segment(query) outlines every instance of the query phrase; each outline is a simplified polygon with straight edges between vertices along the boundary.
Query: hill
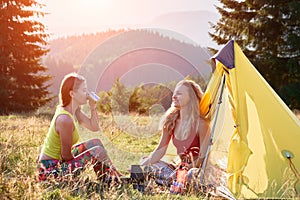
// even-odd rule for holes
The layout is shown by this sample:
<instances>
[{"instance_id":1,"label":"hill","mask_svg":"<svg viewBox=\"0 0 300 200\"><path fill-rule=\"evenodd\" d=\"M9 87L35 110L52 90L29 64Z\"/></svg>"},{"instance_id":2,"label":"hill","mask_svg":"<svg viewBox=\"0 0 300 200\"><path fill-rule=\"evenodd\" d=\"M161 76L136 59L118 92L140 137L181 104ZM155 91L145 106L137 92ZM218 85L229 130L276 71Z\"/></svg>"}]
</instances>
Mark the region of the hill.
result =
<instances>
[{"instance_id":1,"label":"hill","mask_svg":"<svg viewBox=\"0 0 300 200\"><path fill-rule=\"evenodd\" d=\"M195 44L187 43L180 38L176 38L172 35L168 36L154 29L144 29L140 30L123 30L103 32L95 34L91 34L72 36L56 39L50 42L50 51L48 55L44 60L45 64L49 69L49 73L53 76L51 92L57 93L61 79L66 74L72 71L77 71L85 76L88 80L89 88L97 91L110 89L114 81L118 78L128 86L139 85L143 83L163 83L180 80L186 76L199 76L205 81L207 81L211 71L208 61L211 56L207 50Z\"/></svg>"},{"instance_id":2,"label":"hill","mask_svg":"<svg viewBox=\"0 0 300 200\"><path fill-rule=\"evenodd\" d=\"M47 74L50 74L53 78L50 83L52 85L49 89L51 93L57 94L59 90L59 86L61 81L65 75L71 72L77 71L80 66L89 53L94 49L101 43L107 39L125 31L123 30L112 30L108 31L92 34L74 35L51 40L48 47L50 50L48 54L44 57L43 62L48 68Z\"/></svg>"}]
</instances>

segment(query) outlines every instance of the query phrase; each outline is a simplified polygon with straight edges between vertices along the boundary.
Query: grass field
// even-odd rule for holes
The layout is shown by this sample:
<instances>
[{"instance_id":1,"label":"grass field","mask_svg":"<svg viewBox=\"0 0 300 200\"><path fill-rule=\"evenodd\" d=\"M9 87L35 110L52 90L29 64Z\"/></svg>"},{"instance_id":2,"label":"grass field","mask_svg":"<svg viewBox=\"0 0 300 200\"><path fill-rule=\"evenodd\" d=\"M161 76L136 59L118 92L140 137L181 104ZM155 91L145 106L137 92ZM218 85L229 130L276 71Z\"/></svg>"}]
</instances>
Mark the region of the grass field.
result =
<instances>
[{"instance_id":1,"label":"grass field","mask_svg":"<svg viewBox=\"0 0 300 200\"><path fill-rule=\"evenodd\" d=\"M99 184L94 185L97 181L91 166L75 180L70 178L58 183L55 179L44 182L37 182L36 161L49 126L53 114L36 114L34 115L20 115L0 116L0 155L1 159L0 168L1 175L0 180L0 199L188 199L193 199L206 198L200 194L190 194L186 196L170 195L168 191L160 190L157 192L147 192L143 194L132 188L132 185L120 186L109 189L103 187L99 188ZM122 121L122 115L117 121L108 116L101 116L101 131L94 133L88 131L84 129L81 130L81 137L83 141L90 138L100 138L107 149L110 156L114 163L124 174L128 175L128 170L131 164L138 164L142 155L146 155L154 149L159 139L159 133L152 128L156 126L156 130L158 121L154 119L132 116L131 122L126 125L119 124L118 120Z\"/></svg>"},{"instance_id":2,"label":"grass field","mask_svg":"<svg viewBox=\"0 0 300 200\"><path fill-rule=\"evenodd\" d=\"M100 187L92 168L91 166L75 180L70 177L63 181L59 182L53 179L46 182L37 182L36 162L42 144L47 132L52 117L52 113L45 114L0 116L0 170L1 174L0 181L0 199L208 199L208 197L202 193L196 192L191 192L183 196L169 194L168 190L162 190L159 188L149 187L151 190L141 193L133 188L132 185L114 187L109 189L105 187ZM113 162L125 175L129 175L128 170L132 164L138 164L141 157L150 153L156 146L159 140L160 134L157 130L159 120L159 116L150 118L138 116L117 116L113 117L102 115L100 117L100 124L101 130L95 134L84 129L79 130L83 141L92 138L100 138L107 150Z\"/></svg>"}]
</instances>

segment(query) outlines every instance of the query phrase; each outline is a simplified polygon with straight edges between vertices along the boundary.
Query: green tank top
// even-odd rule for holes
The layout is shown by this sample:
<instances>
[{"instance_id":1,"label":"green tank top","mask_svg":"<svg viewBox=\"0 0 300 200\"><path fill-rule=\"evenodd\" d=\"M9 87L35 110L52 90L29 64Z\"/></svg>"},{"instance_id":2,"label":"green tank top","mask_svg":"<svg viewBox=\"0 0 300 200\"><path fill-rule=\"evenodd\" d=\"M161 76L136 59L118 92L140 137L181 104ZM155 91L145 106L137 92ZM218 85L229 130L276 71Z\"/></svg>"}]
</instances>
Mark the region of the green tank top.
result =
<instances>
[{"instance_id":1,"label":"green tank top","mask_svg":"<svg viewBox=\"0 0 300 200\"><path fill-rule=\"evenodd\" d=\"M67 111L61 108L58 108L56 111L54 116L52 120L47 134L43 145L42 150L43 154L44 154L50 157L58 160L62 160L61 155L61 143L59 134L56 132L55 127L55 123L58 116L64 114L70 116L73 121L75 127L72 138L72 145L76 144L79 140L78 127L78 122L74 119L72 114L71 114Z\"/></svg>"}]
</instances>

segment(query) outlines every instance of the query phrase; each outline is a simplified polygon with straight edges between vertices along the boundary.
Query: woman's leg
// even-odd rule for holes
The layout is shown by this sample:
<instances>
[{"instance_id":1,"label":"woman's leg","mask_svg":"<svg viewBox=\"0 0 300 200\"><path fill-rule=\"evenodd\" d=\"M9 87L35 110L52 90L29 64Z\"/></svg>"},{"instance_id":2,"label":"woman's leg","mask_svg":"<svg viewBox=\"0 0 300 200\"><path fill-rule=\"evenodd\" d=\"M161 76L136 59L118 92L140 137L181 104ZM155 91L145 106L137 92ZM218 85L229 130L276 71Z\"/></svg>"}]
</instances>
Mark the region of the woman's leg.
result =
<instances>
[{"instance_id":1,"label":"woman's leg","mask_svg":"<svg viewBox=\"0 0 300 200\"><path fill-rule=\"evenodd\" d=\"M68 161L70 165L71 163L72 169L80 167L79 168L83 167L88 163L94 164L93 165L94 169L97 174L100 175L107 172L108 173L113 176L121 176L121 172L120 174L113 165L104 147L100 146L95 146L91 148L90 148L76 156L72 161Z\"/></svg>"},{"instance_id":2,"label":"woman's leg","mask_svg":"<svg viewBox=\"0 0 300 200\"><path fill-rule=\"evenodd\" d=\"M191 183L192 182L198 182L196 181L200 182L200 173L201 169L197 168L192 168L188 170L187 179L187 181Z\"/></svg>"},{"instance_id":3,"label":"woman's leg","mask_svg":"<svg viewBox=\"0 0 300 200\"><path fill-rule=\"evenodd\" d=\"M101 144L100 140L94 139L96 140L92 140L78 144L75 147L79 153L74 159L66 162L61 163L60 161L56 160L50 160L42 161L38 164L39 176L40 180L45 180L47 176L54 173L55 177L59 175L64 175L79 172L89 163L93 164L94 169L96 173L100 175L104 173L108 173L113 176L121 176L121 175L112 164L112 163L104 147L96 144ZM92 147L92 145L97 145L95 146Z\"/></svg>"},{"instance_id":4,"label":"woman's leg","mask_svg":"<svg viewBox=\"0 0 300 200\"><path fill-rule=\"evenodd\" d=\"M103 146L102 142L98 139L91 139L86 141L85 141L81 143L75 144L72 148L72 153L74 156L75 157L87 150L96 146L100 146L103 147Z\"/></svg>"},{"instance_id":5,"label":"woman's leg","mask_svg":"<svg viewBox=\"0 0 300 200\"><path fill-rule=\"evenodd\" d=\"M50 160L42 160L37 163L37 169L39 174L38 175L39 180L44 181L50 176L52 175L56 178L59 174L59 170L56 168L58 168L59 160L52 159Z\"/></svg>"},{"instance_id":6,"label":"woman's leg","mask_svg":"<svg viewBox=\"0 0 300 200\"><path fill-rule=\"evenodd\" d=\"M89 149L83 152L71 160L66 162L62 162L58 160L53 159L49 160L43 160L39 162L38 161L37 167L39 174L39 179L41 180L45 180L50 176L54 176L55 178L69 174L76 174L81 172L88 163L90 163L94 165L94 169L96 173L100 175L113 169L112 163L107 154L105 149L104 148L99 146L95 146L95 147Z\"/></svg>"}]
</instances>

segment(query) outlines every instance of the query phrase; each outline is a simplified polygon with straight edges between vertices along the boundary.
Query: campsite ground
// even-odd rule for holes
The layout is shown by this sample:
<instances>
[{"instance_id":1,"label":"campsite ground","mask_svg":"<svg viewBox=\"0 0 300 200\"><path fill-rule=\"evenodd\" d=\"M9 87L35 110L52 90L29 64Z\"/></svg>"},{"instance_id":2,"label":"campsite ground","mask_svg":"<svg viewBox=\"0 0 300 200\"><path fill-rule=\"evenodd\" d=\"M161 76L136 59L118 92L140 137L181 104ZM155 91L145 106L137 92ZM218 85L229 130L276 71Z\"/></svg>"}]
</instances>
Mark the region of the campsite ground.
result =
<instances>
[{"instance_id":1,"label":"campsite ground","mask_svg":"<svg viewBox=\"0 0 300 200\"><path fill-rule=\"evenodd\" d=\"M87 169L76 181L69 179L62 182L57 182L53 180L43 183L37 182L36 175L36 161L53 113L45 113L41 114L0 116L0 171L1 175L0 180L0 193L1 199L101 199L179 199L191 199L208 198L202 193L193 191L184 196L173 195L169 194L168 190L162 190L156 187L148 187L153 189L143 194L134 189L131 184L123 187L117 187L109 189L105 188L90 187L92 184L97 183L92 168ZM124 133L125 130L131 132L132 124L120 129L120 125L113 123L112 117L101 115L101 131L98 133L92 133L82 129L81 138L86 139L96 137L101 138L115 164L124 174L128 175L128 169L131 164L137 164L141 156L150 153L155 147L159 139L159 133L146 136L146 132L141 131L142 135L134 136ZM131 116L130 120L139 125L155 124L155 119L149 120L149 117L143 117ZM127 120L124 118L119 118L119 123ZM147 126L148 134L151 129L151 126ZM296 116L300 119L300 113Z\"/></svg>"},{"instance_id":2,"label":"campsite ground","mask_svg":"<svg viewBox=\"0 0 300 200\"><path fill-rule=\"evenodd\" d=\"M131 184L123 187L117 187L109 189L105 188L99 189L96 178L91 167L84 172L76 181L70 178L62 182L57 182L53 180L43 183L37 182L36 175L36 160L47 131L52 115L48 113L36 115L20 115L0 116L0 158L1 156L0 169L1 174L0 181L0 195L2 199L99 199L174 199L194 199L205 198L205 195L198 192L192 192L185 196L172 195L166 190L155 187L150 191L143 194L134 189ZM122 172L128 175L128 169L130 165L138 163L141 156L149 153L156 145L159 138L158 133L152 136L137 139L123 132L111 124L111 118L106 116L102 116L102 133L93 133L83 130L82 138L86 139L94 137L98 137L102 139L113 161ZM146 118L141 118L140 122L135 121L135 123L149 123ZM92 187L93 183L97 186Z\"/></svg>"}]
</instances>

